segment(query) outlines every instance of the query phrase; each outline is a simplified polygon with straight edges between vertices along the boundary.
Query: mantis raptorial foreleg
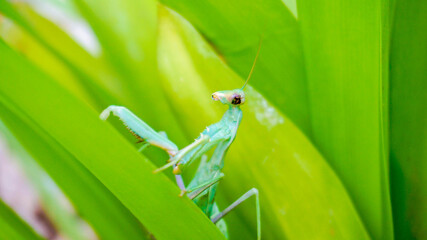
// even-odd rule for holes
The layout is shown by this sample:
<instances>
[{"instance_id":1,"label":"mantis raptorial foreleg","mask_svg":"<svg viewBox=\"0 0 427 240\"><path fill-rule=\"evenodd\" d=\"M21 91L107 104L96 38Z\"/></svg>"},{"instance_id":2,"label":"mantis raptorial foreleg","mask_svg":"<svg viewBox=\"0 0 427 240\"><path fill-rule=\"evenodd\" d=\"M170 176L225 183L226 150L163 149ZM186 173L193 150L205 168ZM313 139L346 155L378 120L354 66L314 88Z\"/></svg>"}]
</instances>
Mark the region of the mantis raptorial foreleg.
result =
<instances>
[{"instance_id":1,"label":"mantis raptorial foreleg","mask_svg":"<svg viewBox=\"0 0 427 240\"><path fill-rule=\"evenodd\" d=\"M170 158L174 157L178 152L178 148L173 142L169 140L166 133L161 131L157 132L148 125L129 110L127 108L120 106L111 105L101 113L100 118L105 120L109 117L110 113L112 113L119 118L130 131L139 138L145 140L142 146L137 150L141 152L150 145L156 146L164 150L169 154ZM184 182L181 175L175 175L176 180L177 184L181 190L185 190Z\"/></svg>"},{"instance_id":2,"label":"mantis raptorial foreleg","mask_svg":"<svg viewBox=\"0 0 427 240\"><path fill-rule=\"evenodd\" d=\"M201 134L201 136L193 142L193 143L182 149L174 156L171 158L169 163L155 170L154 173L156 173L164 170L178 163L185 157L189 155L191 155L191 153L198 152L199 149L203 147L203 145L209 142L209 137L206 135ZM175 169L174 167L174 174L178 174Z\"/></svg>"},{"instance_id":3,"label":"mantis raptorial foreleg","mask_svg":"<svg viewBox=\"0 0 427 240\"><path fill-rule=\"evenodd\" d=\"M209 137L209 141L200 146L199 148L186 155L182 160L183 161L179 161L174 168L174 173L177 174L181 173L185 167L191 164L194 160L199 158L212 148L219 145L224 142L230 139L232 135L229 130L221 129L217 130L219 131L214 132L210 132L206 130L202 133L203 136L207 136ZM165 169L166 165L161 169ZM180 152L182 151L181 149Z\"/></svg>"},{"instance_id":4,"label":"mantis raptorial foreleg","mask_svg":"<svg viewBox=\"0 0 427 240\"><path fill-rule=\"evenodd\" d=\"M101 113L100 118L106 120L112 112L116 116L128 127L130 131L150 144L158 147L166 151L169 155L174 156L178 153L178 147L166 137L162 134L159 133L154 130L147 124L126 108L121 106L117 106L111 105Z\"/></svg>"},{"instance_id":5,"label":"mantis raptorial foreleg","mask_svg":"<svg viewBox=\"0 0 427 240\"><path fill-rule=\"evenodd\" d=\"M143 143L138 150L139 152L143 152L143 150L144 150L151 144L145 141L143 141ZM166 132L162 131L160 131L157 133L163 136L168 139Z\"/></svg>"}]
</instances>

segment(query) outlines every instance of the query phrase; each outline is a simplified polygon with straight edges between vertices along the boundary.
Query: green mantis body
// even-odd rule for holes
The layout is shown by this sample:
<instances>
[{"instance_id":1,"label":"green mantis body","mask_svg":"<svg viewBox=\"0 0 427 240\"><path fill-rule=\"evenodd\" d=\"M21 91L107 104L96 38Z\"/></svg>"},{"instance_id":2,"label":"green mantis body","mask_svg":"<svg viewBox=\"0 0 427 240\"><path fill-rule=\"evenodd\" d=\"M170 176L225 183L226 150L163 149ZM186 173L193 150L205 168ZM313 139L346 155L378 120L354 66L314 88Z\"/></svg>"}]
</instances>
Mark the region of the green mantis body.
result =
<instances>
[{"instance_id":1,"label":"green mantis body","mask_svg":"<svg viewBox=\"0 0 427 240\"><path fill-rule=\"evenodd\" d=\"M244 86L240 89L221 91L216 92L212 94L212 99L228 105L228 109L225 113L220 121L207 127L195 141L184 148L180 149L162 133L154 130L130 111L124 107L111 105L102 112L100 118L106 120L111 112L118 117L137 138L146 142L142 149L149 145L158 147L166 151L170 155L169 163L154 171L159 172L173 166L173 173L175 174L177 183L181 190L181 197L185 194L215 223L225 236L228 237L227 226L222 218L233 209L251 196L256 196L257 228L257 239L261 239L260 211L259 198L257 189L253 188L246 193L224 210L220 212L215 202L215 199L218 183L224 175L222 172L225 156L232 143L235 139L242 117L242 111L240 107L245 101L245 94L243 90L252 73L255 65L256 58L248 78ZM198 158L202 158L200 164L191 182L186 187L180 175L184 169ZM208 160L205 153L215 147L215 149L210 159Z\"/></svg>"}]
</instances>

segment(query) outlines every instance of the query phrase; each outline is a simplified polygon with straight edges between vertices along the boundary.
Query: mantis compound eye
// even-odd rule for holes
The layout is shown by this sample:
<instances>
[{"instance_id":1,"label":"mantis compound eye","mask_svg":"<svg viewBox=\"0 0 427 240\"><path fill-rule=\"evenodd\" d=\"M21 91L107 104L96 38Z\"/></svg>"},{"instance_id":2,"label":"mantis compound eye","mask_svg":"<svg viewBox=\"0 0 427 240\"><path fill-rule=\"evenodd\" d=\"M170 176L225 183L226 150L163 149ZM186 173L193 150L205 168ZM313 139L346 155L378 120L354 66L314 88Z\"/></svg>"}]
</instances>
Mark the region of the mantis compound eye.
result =
<instances>
[{"instance_id":1,"label":"mantis compound eye","mask_svg":"<svg viewBox=\"0 0 427 240\"><path fill-rule=\"evenodd\" d=\"M233 94L232 97L231 104L235 105L239 105L243 103L244 102L244 98L242 98L242 96L238 94Z\"/></svg>"}]
</instances>

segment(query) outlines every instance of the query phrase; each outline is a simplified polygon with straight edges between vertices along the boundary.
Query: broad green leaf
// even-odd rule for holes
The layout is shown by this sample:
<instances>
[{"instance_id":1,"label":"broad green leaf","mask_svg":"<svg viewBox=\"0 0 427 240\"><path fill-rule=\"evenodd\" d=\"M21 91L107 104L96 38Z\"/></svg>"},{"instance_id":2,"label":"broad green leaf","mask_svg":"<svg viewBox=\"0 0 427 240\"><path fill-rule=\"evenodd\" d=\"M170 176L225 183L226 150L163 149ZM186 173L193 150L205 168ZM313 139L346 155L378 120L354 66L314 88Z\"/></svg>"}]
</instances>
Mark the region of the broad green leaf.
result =
<instances>
[{"instance_id":1,"label":"broad green leaf","mask_svg":"<svg viewBox=\"0 0 427 240\"><path fill-rule=\"evenodd\" d=\"M2 106L11 111L0 111L2 118L7 116L14 117L18 120L31 120L31 129L37 132L37 136L49 137L51 142L54 142L63 149L61 153L68 153L74 160L74 164L81 164L85 167L108 188L157 239L222 239L223 237L219 231L205 215L187 198L178 197L179 190L171 181L161 174L156 175L152 173L154 167L147 159L143 157L109 125L98 118L98 114L85 104L78 100L54 81L26 61L1 42L0 47L1 59L9 59L0 63L0 74L4 80L0 82L0 93ZM56 161L60 161L67 158L58 157Z\"/></svg>"},{"instance_id":2,"label":"broad green leaf","mask_svg":"<svg viewBox=\"0 0 427 240\"><path fill-rule=\"evenodd\" d=\"M0 136L7 141L8 146L16 157L19 165L24 172L31 185L36 191L41 203L43 209L56 230L58 231L60 235L70 239L79 239L83 240L88 239L82 227L86 227L82 224L82 221L70 207L66 204L64 204L64 196L60 189L30 155L26 152L18 141L0 120ZM27 138L29 133L25 134Z\"/></svg>"},{"instance_id":3,"label":"broad green leaf","mask_svg":"<svg viewBox=\"0 0 427 240\"><path fill-rule=\"evenodd\" d=\"M330 163L348 190L367 228L374 239L393 239L393 234L389 194L388 161L387 92L388 84L387 71L388 13L387 1L378 0L368 0L306 1L302 0L297 2L303 40L308 82L312 125L314 142Z\"/></svg>"},{"instance_id":4,"label":"broad green leaf","mask_svg":"<svg viewBox=\"0 0 427 240\"><path fill-rule=\"evenodd\" d=\"M391 127L391 174L393 209L396 239L424 239L427 235L427 145L427 111L426 107L427 99L427 43L427 2L422 0L412 1L405 1L397 0L396 5L391 45L391 69L390 73L391 101L390 109Z\"/></svg>"},{"instance_id":5,"label":"broad green leaf","mask_svg":"<svg viewBox=\"0 0 427 240\"><path fill-rule=\"evenodd\" d=\"M132 109L151 109L138 102L131 101L128 94L121 89L121 79L107 69L103 60L94 58L87 53L78 45L68 35L55 25L24 5L15 5L5 9L4 6L8 6L11 4L4 4L2 11L9 16L19 16L12 18L14 22L5 18L1 23L2 28L1 37L10 45L51 76L58 82L74 94L87 102L95 109L101 111L111 104L124 105ZM131 136L121 123L116 122L117 129L132 142L135 138ZM40 28L43 31L35 31ZM60 42L56 41L61 38Z\"/></svg>"},{"instance_id":6,"label":"broad green leaf","mask_svg":"<svg viewBox=\"0 0 427 240\"><path fill-rule=\"evenodd\" d=\"M20 15L25 23L16 22L20 25L24 27L22 28L30 33L35 32L31 35L61 60L67 64L69 68L77 68L70 70L79 71L87 75L87 77L95 81L98 86L101 84L118 84L114 82L114 78L117 78L111 70L99 59L91 55L70 37L66 32L31 8L29 6L21 4L14 4L13 6L14 10ZM29 28L24 26L29 25ZM109 88L110 90L114 85Z\"/></svg>"},{"instance_id":7,"label":"broad green leaf","mask_svg":"<svg viewBox=\"0 0 427 240\"><path fill-rule=\"evenodd\" d=\"M16 51L19 52L25 56L39 68L48 74L70 90L76 96L88 102L91 102L91 97L87 95L81 85L76 81L75 77L70 69L60 61L48 50L29 34L8 18L5 17L0 20L0 37L10 46Z\"/></svg>"},{"instance_id":8,"label":"broad green leaf","mask_svg":"<svg viewBox=\"0 0 427 240\"><path fill-rule=\"evenodd\" d=\"M236 0L232 1L224 0L162 0L163 3L180 13L194 25L215 47L228 63L243 79L247 77L255 57L259 40L263 39L259 58L251 82L262 94L269 95L268 99L302 129L307 135L311 134L309 109L306 80L300 34L297 20L285 4L286 2L294 11L297 7L292 5L292 1L269 0L259 1Z\"/></svg>"},{"instance_id":9,"label":"broad green leaf","mask_svg":"<svg viewBox=\"0 0 427 240\"><path fill-rule=\"evenodd\" d=\"M165 115L161 108L155 103L161 102L159 95L156 94L149 88L144 89L138 96L149 96L153 94L152 99L156 99L156 101L151 101L154 105L141 100L134 101L131 94L123 88L123 85L129 84L128 80L120 77L107 67L103 59L96 59L88 54L78 45L68 35L55 25L31 9L23 5L15 5L7 11L3 9L9 16L17 15L17 17L12 18L23 27L19 27L14 24L5 28L3 35L7 42L33 62L52 76L63 86L79 96L91 105L96 110L101 111L111 104L119 105L123 105L135 111L144 110L145 114L140 114L145 120L156 119L155 123L164 123L156 129L167 130L170 138L183 142L184 137L177 127L177 124L173 124L174 117ZM134 143L135 139L123 126L119 121L112 122L120 132L130 141ZM165 156L158 152L147 152L154 160L152 161L158 164L165 162L161 158ZM58 66L64 68L63 71L57 69Z\"/></svg>"},{"instance_id":10,"label":"broad green leaf","mask_svg":"<svg viewBox=\"0 0 427 240\"><path fill-rule=\"evenodd\" d=\"M76 4L95 32L111 67L117 72L121 79L121 88L126 89L126 91L133 101L132 105L125 105L134 112L143 117L146 122L156 129L167 130L170 138L176 142L181 143L185 141L184 135L180 130L171 110L161 89L157 74L156 46L157 32L157 2L154 0L123 0L119 1L113 0L92 0L88 1L78 0L74 0Z\"/></svg>"},{"instance_id":11,"label":"broad green leaf","mask_svg":"<svg viewBox=\"0 0 427 240\"><path fill-rule=\"evenodd\" d=\"M242 107L244 115L237 137L225 159L225 179L219 185L221 198L220 207L224 208L252 187L257 187L260 191L260 199L262 211L262 234L264 239L370 239L342 184L323 158L304 135L293 123L274 107L259 93L249 85L246 89L246 103ZM242 87L242 79L223 63L214 51L189 23L176 13L164 8L160 8L159 50L158 55L159 66L164 88L174 108L179 110L176 114L187 131L195 137L208 125L218 120L227 108L217 102L213 102L210 96L215 91ZM229 215L239 215L241 223L237 226L250 226L251 239L255 237L255 209L253 204L245 203ZM234 229L235 223L229 221L231 238L240 239L239 230Z\"/></svg>"},{"instance_id":12,"label":"broad green leaf","mask_svg":"<svg viewBox=\"0 0 427 240\"><path fill-rule=\"evenodd\" d=\"M30 239L39 240L43 239L37 234L21 219L0 199L0 238L2 239L25 240Z\"/></svg>"},{"instance_id":13,"label":"broad green leaf","mask_svg":"<svg viewBox=\"0 0 427 240\"><path fill-rule=\"evenodd\" d=\"M53 138L27 115L22 112L17 105L10 101L5 95L0 93L0 116L3 121L18 139L25 148L37 159L39 163L63 190L73 203L79 213L87 220L102 239L117 239L125 237L131 239L144 239L144 233L139 223L136 219L108 189L81 164L71 152L66 149ZM13 72L6 72L2 68L0 74L8 76L15 81L17 79ZM25 61L17 61L9 57L8 59L25 67ZM1 56L11 56L4 53L4 44L0 51ZM15 89L25 88L25 84ZM0 68L6 67L4 62Z\"/></svg>"},{"instance_id":14,"label":"broad green leaf","mask_svg":"<svg viewBox=\"0 0 427 240\"><path fill-rule=\"evenodd\" d=\"M128 83L126 79L122 79L116 76L116 74L107 69L103 59L96 59L88 54L78 45L68 35L55 25L34 11L25 6L19 5L13 6L6 13L11 17L15 13L22 18L14 17L16 22L20 22L20 26L28 26L24 28L14 24L5 27L7 22L3 23L4 32L3 37L16 49L23 54L29 59L48 73L63 86L79 96L100 112L110 104L123 105L137 112L142 109L147 114L140 114L146 121L147 115L152 117L148 119L156 119L156 122L163 122L162 126L156 129L167 130L171 138L179 139L183 142L183 136L176 124L173 124L174 117L167 117L162 109L152 104L148 105L145 101L131 101L131 94L124 90L122 86ZM134 143L135 139L119 121L112 122L118 131L122 133L128 140ZM152 161L159 165L164 163L165 154L161 152L150 151L146 153L153 158ZM138 96L148 96L154 93L148 88ZM160 101L158 95L154 94L153 99L157 99L153 103ZM81 83L80 86L72 86L76 82ZM56 69L57 66L64 68L63 71ZM62 39L59 43L55 40ZM38 32L34 29L42 29ZM18 21L15 19L22 19Z\"/></svg>"},{"instance_id":15,"label":"broad green leaf","mask_svg":"<svg viewBox=\"0 0 427 240\"><path fill-rule=\"evenodd\" d=\"M82 88L86 90L86 96L90 96L98 108L102 108L112 102L117 101L117 93L113 92L105 87L100 83L99 79L107 85L111 85L111 79L115 77L113 73L103 66L102 62L95 59L86 52L65 33L52 23L40 16L31 9L24 5L18 4L12 4L5 0L0 0L0 10L4 15L12 20L37 41L41 45L65 65L73 73L75 81L78 81ZM43 62L46 65L45 59L33 59L33 61Z\"/></svg>"}]
</instances>

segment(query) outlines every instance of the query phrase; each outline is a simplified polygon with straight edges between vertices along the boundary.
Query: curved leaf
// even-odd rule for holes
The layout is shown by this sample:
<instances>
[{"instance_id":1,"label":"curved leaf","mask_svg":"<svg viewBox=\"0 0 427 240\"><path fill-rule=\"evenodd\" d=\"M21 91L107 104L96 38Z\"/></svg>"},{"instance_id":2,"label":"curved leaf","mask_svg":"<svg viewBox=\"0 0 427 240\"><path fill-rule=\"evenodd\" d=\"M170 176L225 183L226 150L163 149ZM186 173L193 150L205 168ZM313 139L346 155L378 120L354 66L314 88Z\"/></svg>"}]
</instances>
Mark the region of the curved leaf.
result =
<instances>
[{"instance_id":1,"label":"curved leaf","mask_svg":"<svg viewBox=\"0 0 427 240\"><path fill-rule=\"evenodd\" d=\"M297 20L288 8L296 9L288 3L295 1L268 0L258 1L236 0L232 1L222 0L201 0L197 1L187 0L162 0L163 3L180 13L194 25L217 49L231 67L245 80L255 57L259 40L263 39L260 54L255 71L250 83L265 95L269 95L269 100L302 129L304 133L310 135L311 131L307 87L299 28ZM285 6L286 2L290 7Z\"/></svg>"},{"instance_id":2,"label":"curved leaf","mask_svg":"<svg viewBox=\"0 0 427 240\"><path fill-rule=\"evenodd\" d=\"M155 129L167 130L170 138L178 143L185 141L185 136L181 131L161 89L157 74L156 46L157 28L157 2L154 0L147 0L143 1L135 0L123 0L119 1L111 0L92 0L88 1L74 0L74 1L97 35L107 59L110 65L119 75L121 79L121 88L124 88L133 101L132 103L126 106L139 115L143 117L146 122ZM108 104L116 104L112 102Z\"/></svg>"},{"instance_id":3,"label":"curved leaf","mask_svg":"<svg viewBox=\"0 0 427 240\"><path fill-rule=\"evenodd\" d=\"M48 135L97 177L136 217L151 232L159 239L222 239L223 237L219 231L188 198L178 198L179 189L163 175L156 175L152 173L154 167L147 159L143 157L113 129L98 118L98 114L85 104L79 101L55 82L29 64L1 42L0 47L0 53L3 59L9 59L0 63L0 74L9 80L0 81L0 93L2 104L12 111L19 111L19 115L24 113ZM7 115L1 110L2 117ZM27 71L21 71L22 67Z\"/></svg>"},{"instance_id":4,"label":"curved leaf","mask_svg":"<svg viewBox=\"0 0 427 240\"><path fill-rule=\"evenodd\" d=\"M5 4L0 9L9 17L14 16L12 21L6 18L1 21L2 30L1 37L11 46L17 51L21 53L25 56L32 62L51 76L64 87L99 111L102 111L107 106L113 104L120 105L124 105L131 109L144 109L151 112L156 112L156 108L147 108L145 103L132 101L128 93L122 89L121 84L127 81L117 77L117 74L107 69L103 60L94 58L87 53L78 45L64 32L58 27L48 20L42 17L36 12L24 5L15 5ZM114 122L120 132L132 142L134 139L123 126L122 123ZM149 116L159 118L157 114L149 114ZM177 129L174 124L170 130ZM5 9L4 6L11 6ZM41 32L36 30L41 28Z\"/></svg>"},{"instance_id":5,"label":"curved leaf","mask_svg":"<svg viewBox=\"0 0 427 240\"><path fill-rule=\"evenodd\" d=\"M0 199L0 238L3 239L25 240L29 239L40 240L44 239L37 234L22 220Z\"/></svg>"},{"instance_id":6,"label":"curved leaf","mask_svg":"<svg viewBox=\"0 0 427 240\"><path fill-rule=\"evenodd\" d=\"M20 27L13 21L5 17L0 20L0 36L11 48L25 56L39 68L48 74L70 90L74 95L88 102L91 102L91 97L86 94L87 93L78 82L70 69L60 61L48 50L27 32ZM55 32L51 32L51 35L56 35ZM70 46L65 47L70 49Z\"/></svg>"},{"instance_id":7,"label":"curved leaf","mask_svg":"<svg viewBox=\"0 0 427 240\"><path fill-rule=\"evenodd\" d=\"M81 231L87 226L72 208L69 207L68 202L63 193L59 188L41 167L34 158L32 158L29 154L18 141L18 140L4 124L1 120L0 123L0 137L8 142L8 146L18 162L19 166L23 171L30 184L36 191L42 208L58 233L68 239L73 239L88 240L89 238L88 233L93 233L88 231ZM29 137L30 133L28 131L24 137Z\"/></svg>"},{"instance_id":8,"label":"curved leaf","mask_svg":"<svg viewBox=\"0 0 427 240\"><path fill-rule=\"evenodd\" d=\"M74 204L77 210L93 227L95 231L102 239L114 239L126 237L130 239L139 239L144 238L144 233L139 223L125 207L83 166L79 163L77 159L54 139L30 119L13 106L15 105L0 95L0 117L13 132L28 151L30 151L40 164L50 175L69 197Z\"/></svg>"},{"instance_id":9,"label":"curved leaf","mask_svg":"<svg viewBox=\"0 0 427 240\"><path fill-rule=\"evenodd\" d=\"M391 93L390 118L391 167L393 211L395 223L395 229L396 239L424 239L427 235L427 132L427 111L426 107L427 99L427 80L427 2L422 0L414 1L406 1L396 0L395 19L392 37L391 50L390 85Z\"/></svg>"},{"instance_id":10,"label":"curved leaf","mask_svg":"<svg viewBox=\"0 0 427 240\"><path fill-rule=\"evenodd\" d=\"M54 56L61 63L65 65L73 75L73 79L81 85L86 91L86 96L90 97L100 110L101 109L112 102L118 101L116 94L95 79L101 78L104 82L108 82L109 78L114 78L114 74L103 66L101 62L95 59L86 52L65 33L52 23L40 16L31 9L24 5L16 4L13 5L5 0L1 0L0 11L7 17L11 19L31 36L42 46ZM33 61L43 62L45 59L33 59ZM42 65L47 63L37 64Z\"/></svg>"},{"instance_id":11,"label":"curved leaf","mask_svg":"<svg viewBox=\"0 0 427 240\"><path fill-rule=\"evenodd\" d=\"M393 227L389 194L388 141L388 39L389 10L387 1L377 0L366 0L308 1L302 0L298 2L298 15L300 20L306 64L313 133L313 140L346 186L368 230L374 239L393 239Z\"/></svg>"}]
</instances>

